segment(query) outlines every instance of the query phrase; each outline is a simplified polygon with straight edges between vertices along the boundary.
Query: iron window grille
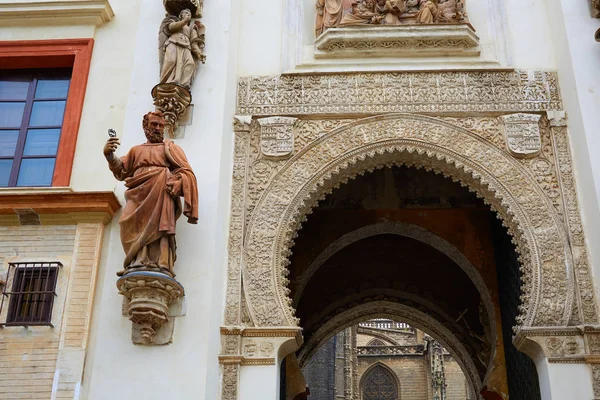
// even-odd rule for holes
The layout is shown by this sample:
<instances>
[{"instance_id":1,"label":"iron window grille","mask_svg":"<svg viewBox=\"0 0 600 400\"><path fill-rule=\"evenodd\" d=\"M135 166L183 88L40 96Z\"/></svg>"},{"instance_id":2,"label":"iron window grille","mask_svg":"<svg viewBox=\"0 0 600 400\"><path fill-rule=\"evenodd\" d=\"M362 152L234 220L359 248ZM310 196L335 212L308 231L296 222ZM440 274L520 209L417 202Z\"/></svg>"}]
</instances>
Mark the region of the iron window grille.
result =
<instances>
[{"instance_id":1,"label":"iron window grille","mask_svg":"<svg viewBox=\"0 0 600 400\"><path fill-rule=\"evenodd\" d=\"M4 306L8 302L8 309L6 313L6 322L0 324L1 327L8 326L54 326L51 324L53 303L56 296L56 287L59 269L63 265L59 262L24 262L20 263L9 263L8 271L0 305L0 315L3 315Z\"/></svg>"}]
</instances>

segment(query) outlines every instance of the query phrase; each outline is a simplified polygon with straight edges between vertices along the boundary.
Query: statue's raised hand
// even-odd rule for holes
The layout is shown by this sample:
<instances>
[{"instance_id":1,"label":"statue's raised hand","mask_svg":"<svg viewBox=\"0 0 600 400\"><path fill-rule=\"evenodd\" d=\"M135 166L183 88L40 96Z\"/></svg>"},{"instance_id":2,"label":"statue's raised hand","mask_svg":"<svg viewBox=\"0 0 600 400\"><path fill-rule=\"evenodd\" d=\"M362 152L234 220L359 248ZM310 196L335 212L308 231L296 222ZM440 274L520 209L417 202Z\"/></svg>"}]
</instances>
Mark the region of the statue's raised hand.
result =
<instances>
[{"instance_id":1,"label":"statue's raised hand","mask_svg":"<svg viewBox=\"0 0 600 400\"><path fill-rule=\"evenodd\" d=\"M119 139L116 137L112 137L107 140L107 141L104 147L103 151L105 158L110 159L112 159L114 153L120 144Z\"/></svg>"}]
</instances>

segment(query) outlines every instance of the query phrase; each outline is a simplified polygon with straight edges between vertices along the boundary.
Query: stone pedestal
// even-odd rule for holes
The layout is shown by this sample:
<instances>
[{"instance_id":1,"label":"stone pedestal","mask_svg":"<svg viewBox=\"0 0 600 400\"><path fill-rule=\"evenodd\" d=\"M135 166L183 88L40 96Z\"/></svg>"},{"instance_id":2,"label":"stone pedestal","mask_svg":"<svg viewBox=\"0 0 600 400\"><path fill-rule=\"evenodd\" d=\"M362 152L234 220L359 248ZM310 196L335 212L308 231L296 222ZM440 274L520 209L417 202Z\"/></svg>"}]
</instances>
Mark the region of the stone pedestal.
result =
<instances>
[{"instance_id":1,"label":"stone pedestal","mask_svg":"<svg viewBox=\"0 0 600 400\"><path fill-rule=\"evenodd\" d=\"M126 312L130 319L134 324L133 332L138 332L139 340L133 339L134 343L146 344L164 344L169 341L156 342L156 332L169 321L169 306L173 300L180 298L184 295L184 287L174 279L162 273L143 271L145 272L133 272L123 275L117 282L118 291L129 300Z\"/></svg>"},{"instance_id":2,"label":"stone pedestal","mask_svg":"<svg viewBox=\"0 0 600 400\"><path fill-rule=\"evenodd\" d=\"M151 92L156 110L160 111L164 114L165 122L165 133L172 138L176 137L176 130L192 101L192 96L190 91L182 86L171 83L157 84Z\"/></svg>"}]
</instances>

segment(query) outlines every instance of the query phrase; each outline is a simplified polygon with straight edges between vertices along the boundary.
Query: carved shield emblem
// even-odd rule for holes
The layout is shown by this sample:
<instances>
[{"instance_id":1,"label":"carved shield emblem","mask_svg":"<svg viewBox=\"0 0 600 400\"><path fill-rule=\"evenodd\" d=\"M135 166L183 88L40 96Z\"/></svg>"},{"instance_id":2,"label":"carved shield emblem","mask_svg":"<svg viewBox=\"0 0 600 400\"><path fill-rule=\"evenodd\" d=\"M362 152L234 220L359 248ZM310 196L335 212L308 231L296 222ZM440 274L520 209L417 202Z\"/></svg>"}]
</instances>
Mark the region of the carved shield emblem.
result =
<instances>
[{"instance_id":1,"label":"carved shield emblem","mask_svg":"<svg viewBox=\"0 0 600 400\"><path fill-rule=\"evenodd\" d=\"M541 139L540 135L539 122L541 115L533 114L528 114L519 113L501 117L503 118L505 130L505 138L508 150L513 156L521 158L532 157L536 156L541 150Z\"/></svg>"},{"instance_id":2,"label":"carved shield emblem","mask_svg":"<svg viewBox=\"0 0 600 400\"><path fill-rule=\"evenodd\" d=\"M270 117L258 119L261 132L261 150L264 156L274 158L284 158L290 156L294 149L294 135L293 126L297 118L289 117Z\"/></svg>"}]
</instances>

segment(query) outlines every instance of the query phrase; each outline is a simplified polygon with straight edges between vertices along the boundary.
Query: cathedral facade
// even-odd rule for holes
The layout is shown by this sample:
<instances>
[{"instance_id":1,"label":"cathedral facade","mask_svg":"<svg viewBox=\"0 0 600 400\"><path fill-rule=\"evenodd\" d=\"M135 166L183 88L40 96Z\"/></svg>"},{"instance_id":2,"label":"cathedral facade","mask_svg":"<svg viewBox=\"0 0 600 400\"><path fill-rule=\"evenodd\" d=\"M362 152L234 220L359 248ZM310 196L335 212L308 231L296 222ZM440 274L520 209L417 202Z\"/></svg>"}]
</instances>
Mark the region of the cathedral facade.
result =
<instances>
[{"instance_id":1,"label":"cathedral facade","mask_svg":"<svg viewBox=\"0 0 600 400\"><path fill-rule=\"evenodd\" d=\"M196 399L211 400L600 399L600 322L597 281L600 273L600 163L597 159L600 94L600 4L595 0L553 0L545 2L450 0L231 0L216 2L197 0L19 0L0 3L0 399Z\"/></svg>"}]
</instances>

